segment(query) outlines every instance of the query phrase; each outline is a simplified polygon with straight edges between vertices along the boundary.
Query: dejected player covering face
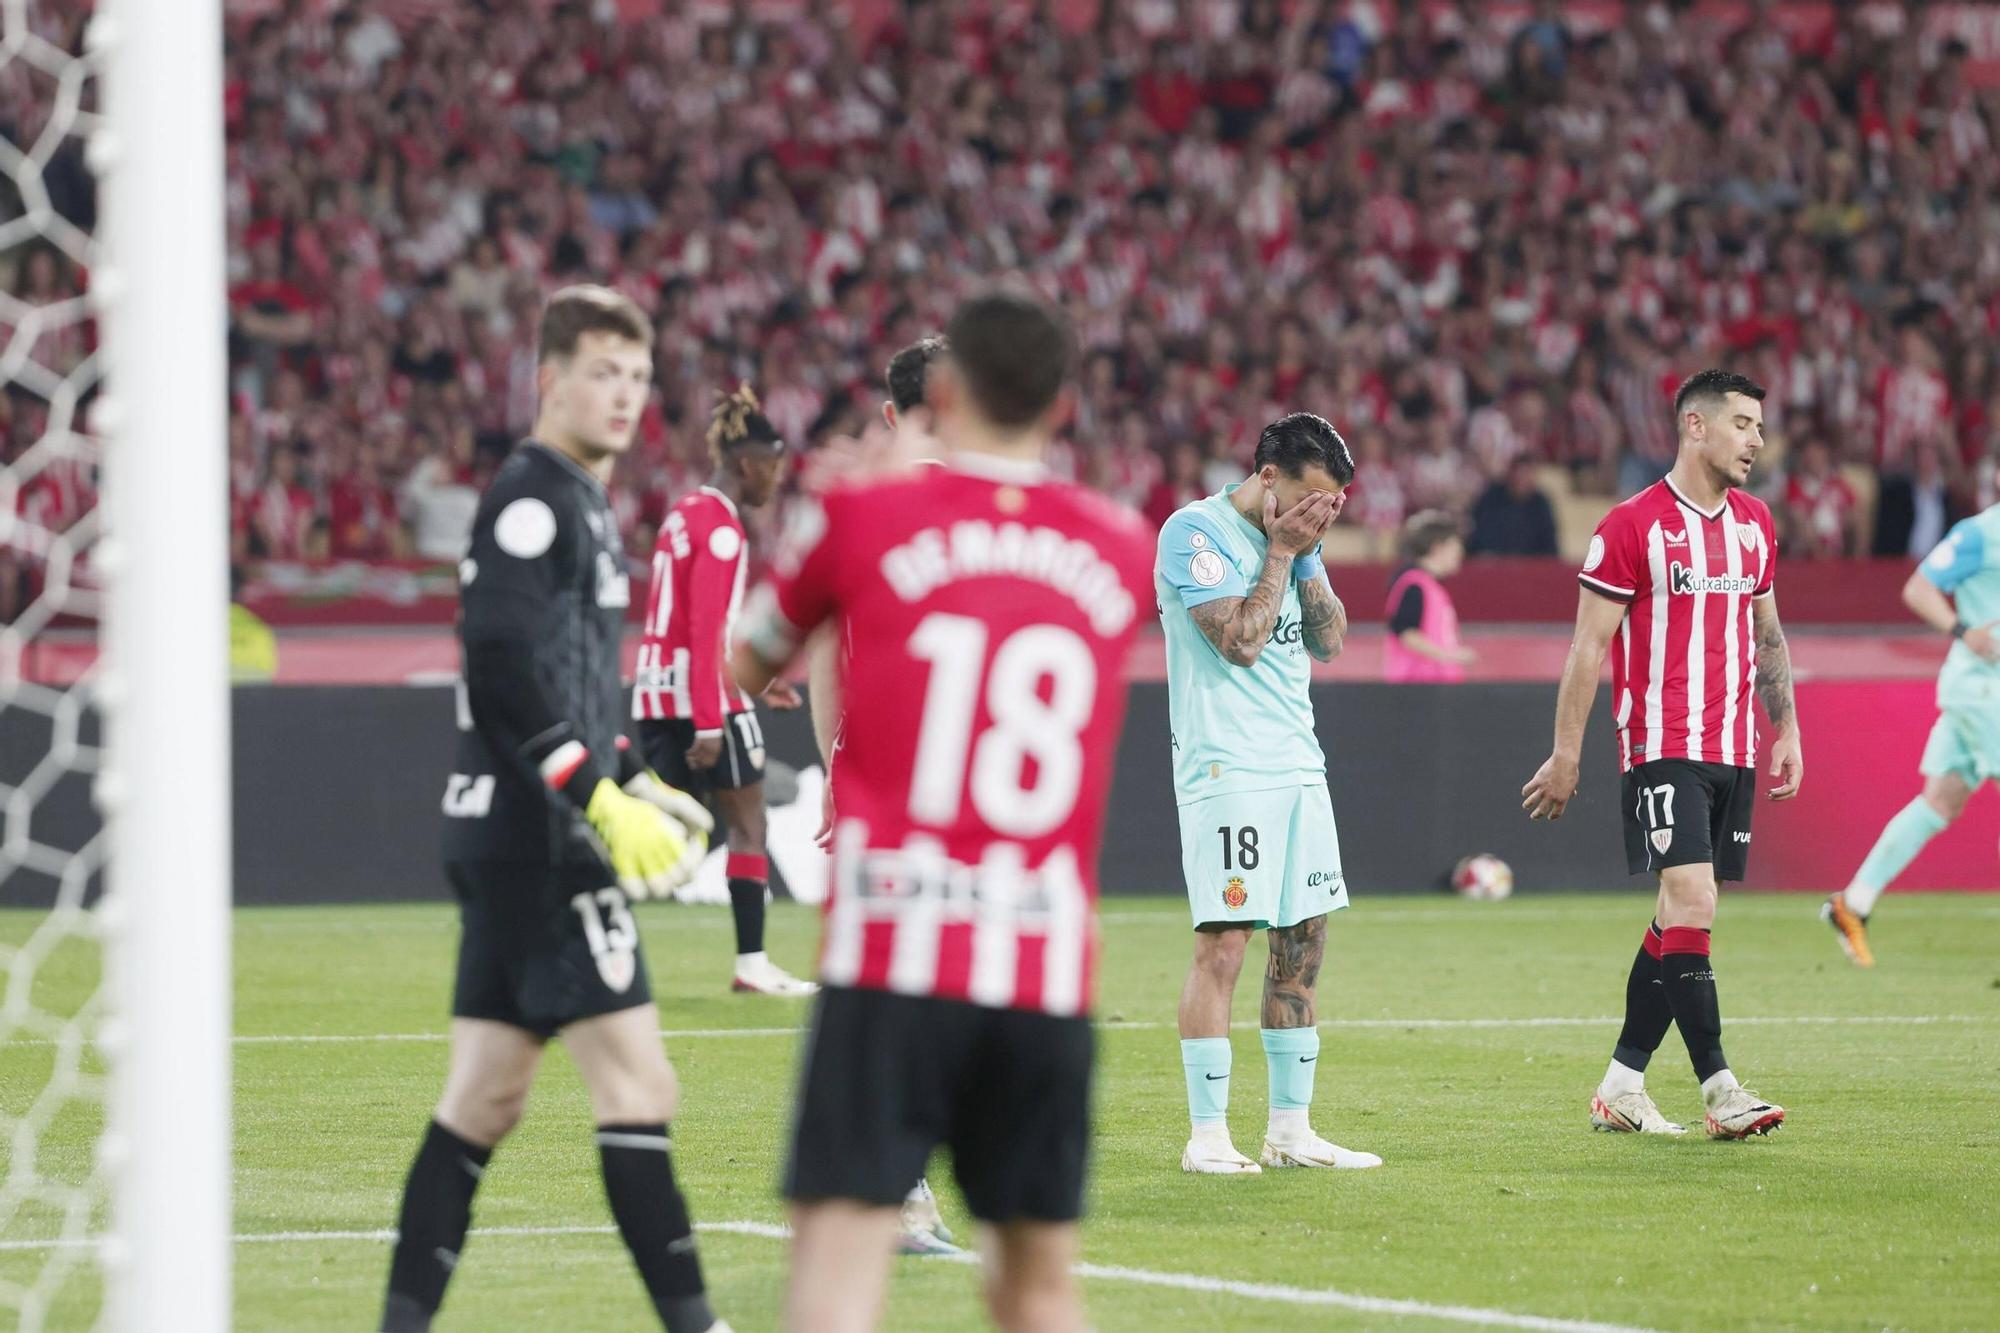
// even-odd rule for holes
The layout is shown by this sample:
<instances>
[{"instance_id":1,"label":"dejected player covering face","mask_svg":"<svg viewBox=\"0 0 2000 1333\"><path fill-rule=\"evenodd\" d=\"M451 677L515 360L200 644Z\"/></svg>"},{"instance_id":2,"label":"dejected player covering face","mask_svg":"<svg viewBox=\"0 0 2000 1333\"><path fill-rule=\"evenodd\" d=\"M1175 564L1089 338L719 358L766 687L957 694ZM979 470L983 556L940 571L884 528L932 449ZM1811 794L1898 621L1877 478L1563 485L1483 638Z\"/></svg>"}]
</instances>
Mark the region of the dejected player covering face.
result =
<instances>
[{"instance_id":1,"label":"dejected player covering face","mask_svg":"<svg viewBox=\"0 0 2000 1333\"><path fill-rule=\"evenodd\" d=\"M1180 1167L1189 1173L1248 1176L1269 1168L1369 1168L1382 1159L1324 1140L1308 1122L1318 1061L1317 987L1331 913L1348 905L1337 830L1310 695L1312 660L1329 661L1342 651L1347 617L1317 554L1322 537L1342 507L1355 465L1345 442L1327 420L1300 411L1270 423L1259 436L1253 472L1243 482L1182 507L1163 526L1156 545L1155 592L1166 640L1175 791L1194 945L1177 1015L1191 1126ZM1234 1148L1227 1121L1233 1058L1228 1032L1231 1003L1251 932L1266 929L1270 960L1264 979L1261 1027L1271 1101L1262 1150L1255 1161Z\"/></svg>"}]
</instances>

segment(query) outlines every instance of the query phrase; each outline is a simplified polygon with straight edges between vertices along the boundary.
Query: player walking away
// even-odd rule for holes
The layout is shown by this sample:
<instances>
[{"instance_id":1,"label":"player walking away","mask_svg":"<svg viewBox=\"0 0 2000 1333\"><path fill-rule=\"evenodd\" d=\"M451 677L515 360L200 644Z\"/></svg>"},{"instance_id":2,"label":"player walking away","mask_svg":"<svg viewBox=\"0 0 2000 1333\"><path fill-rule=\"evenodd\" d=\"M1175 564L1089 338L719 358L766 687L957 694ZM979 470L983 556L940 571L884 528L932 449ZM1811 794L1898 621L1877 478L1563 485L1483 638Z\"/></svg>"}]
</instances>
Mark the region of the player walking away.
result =
<instances>
[{"instance_id":1,"label":"player walking away","mask_svg":"<svg viewBox=\"0 0 2000 1333\"><path fill-rule=\"evenodd\" d=\"M560 1035L589 1091L604 1182L612 1214L669 1333L722 1329L706 1299L686 1205L672 1171L667 1130L678 1097L629 900L670 892L698 863L708 818L697 802L662 785L621 748L620 646L630 586L604 479L629 444L651 380L651 328L629 300L602 287L568 287L552 295L541 319L536 433L501 468L478 509L469 552L460 567L463 674L458 762L444 793L447 869L462 916L446 1086L406 1182L381 1329L391 1333L428 1329L466 1240L473 1197L497 1144L518 1124L547 1039Z\"/></svg>"},{"instance_id":2,"label":"player walking away","mask_svg":"<svg viewBox=\"0 0 2000 1333\"><path fill-rule=\"evenodd\" d=\"M1821 916L1832 925L1848 958L1864 968L1875 962L1865 927L1882 892L1934 836L1959 817L1973 792L2000 770L2000 614L2000 505L1958 523L1913 573L1903 589L1903 602L1923 621L1955 641L1938 678L1938 716L1919 766L1925 780L1922 792L1889 821L1848 887L1824 903Z\"/></svg>"},{"instance_id":3,"label":"player walking away","mask_svg":"<svg viewBox=\"0 0 2000 1333\"><path fill-rule=\"evenodd\" d=\"M1388 638L1385 643L1385 679L1393 683L1461 683L1468 667L1479 659L1477 653L1460 641L1458 613L1444 584L1462 568L1465 551L1459 519L1443 511L1433 510L1414 514L1404 526L1401 543L1407 565L1392 582L1387 599Z\"/></svg>"},{"instance_id":4,"label":"player walking away","mask_svg":"<svg viewBox=\"0 0 2000 1333\"><path fill-rule=\"evenodd\" d=\"M1332 1145L1310 1129L1309 1114L1320 1046L1316 1023L1316 990L1329 913L1349 902L1322 752L1315 734L1308 656L1328 662L1342 650L1348 619L1318 557L1321 538L1338 515L1355 471L1349 448L1327 420L1296 412L1267 425L1259 438L1250 477L1175 512L1158 537L1154 592L1165 631L1183 866L1195 932L1194 956L1179 1003L1179 1032L1193 1130L1180 1164L1186 1172L1257 1175L1261 1167L1235 1150L1226 1123L1232 1059L1228 1030L1230 1004L1252 929L1266 928L1269 951L1260 1023L1269 1076L1269 1120L1260 1161L1270 1167L1374 1168L1381 1158Z\"/></svg>"},{"instance_id":5,"label":"player walking away","mask_svg":"<svg viewBox=\"0 0 2000 1333\"><path fill-rule=\"evenodd\" d=\"M1523 789L1523 808L1535 819L1559 819L1577 789L1582 738L1605 655L1614 638L1613 685L1623 781L1624 828L1629 872L1658 876L1656 912L1627 978L1625 1021L1591 1110L1592 1125L1605 1130L1679 1134L1645 1092L1643 1073L1670 1025L1678 1025L1701 1084L1708 1134L1721 1139L1769 1133L1786 1112L1739 1085L1724 1056L1711 939L1719 880L1741 880L1747 867L1756 779L1757 736L1751 694L1761 701L1776 733L1771 750L1772 800L1789 800L1801 787L1803 764L1788 651L1775 606L1775 533L1768 507L1743 490L1762 444L1762 387L1742 375L1711 368L1688 378L1675 395L1678 459L1667 477L1612 509L1593 536L1581 571L1578 622L1558 696L1553 753Z\"/></svg>"},{"instance_id":6,"label":"player walking away","mask_svg":"<svg viewBox=\"0 0 2000 1333\"><path fill-rule=\"evenodd\" d=\"M662 525L654 553L652 587L636 674L632 710L642 754L667 782L713 800L728 833L727 878L737 945L732 990L782 996L811 996L818 987L790 975L770 960L765 950L768 872L763 774L765 746L753 703L728 675L727 634L740 609L748 554L739 510L767 505L783 480L787 461L786 445L746 384L717 405L707 435L714 470L707 484L679 500ZM777 708L796 708L801 701L790 685L774 681L764 697Z\"/></svg>"},{"instance_id":7,"label":"player walking away","mask_svg":"<svg viewBox=\"0 0 2000 1333\"><path fill-rule=\"evenodd\" d=\"M988 1230L987 1301L1003 1329L1082 1329L1081 1296L1072 1274L1088 1147L1093 1036L1089 1020L1097 949L1095 865L1125 696L1124 666L1146 593L1144 536L1128 513L1088 490L1052 479L1042 466L1074 346L1058 315L1028 297L998 294L969 299L949 323L950 354L930 370L927 396L948 461L866 485L833 489L796 527L736 655L739 681L755 690L792 659L819 625L847 630L849 690L821 974L785 1182L794 1235L786 1326L808 1333L876 1326L901 1205L935 1147L948 1144L969 1209Z\"/></svg>"},{"instance_id":8,"label":"player walking away","mask_svg":"<svg viewBox=\"0 0 2000 1333\"><path fill-rule=\"evenodd\" d=\"M873 450L857 450L845 464L850 480L864 473L879 475L917 463L937 463L928 455L936 442L904 421L924 403L928 368L944 355L948 345L942 336L932 335L916 341L890 357L885 378L889 395L881 407L884 428L892 434ZM821 826L816 837L820 846L830 848L835 815L833 771L841 746L842 724L841 694L845 652L845 638L831 626L817 630L808 646L810 710L814 733L826 773ZM918 1180L903 1202L897 1246L904 1255L934 1255L959 1253L926 1177ZM926 442L921 450L908 447L914 439Z\"/></svg>"}]
</instances>

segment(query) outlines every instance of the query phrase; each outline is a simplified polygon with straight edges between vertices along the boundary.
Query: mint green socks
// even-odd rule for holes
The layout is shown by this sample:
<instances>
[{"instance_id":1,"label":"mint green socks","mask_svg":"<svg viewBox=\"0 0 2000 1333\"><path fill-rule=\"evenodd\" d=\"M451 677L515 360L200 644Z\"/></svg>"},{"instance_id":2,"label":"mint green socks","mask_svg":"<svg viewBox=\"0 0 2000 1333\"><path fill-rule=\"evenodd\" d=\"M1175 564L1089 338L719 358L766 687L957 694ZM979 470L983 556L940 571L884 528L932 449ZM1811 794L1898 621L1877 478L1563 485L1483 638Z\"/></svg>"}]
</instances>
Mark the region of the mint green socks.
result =
<instances>
[{"instance_id":1,"label":"mint green socks","mask_svg":"<svg viewBox=\"0 0 2000 1333\"><path fill-rule=\"evenodd\" d=\"M1226 1120L1232 1059L1231 1045L1227 1037L1182 1039L1180 1044L1187 1089L1191 1123L1196 1130L1222 1126Z\"/></svg>"},{"instance_id":2,"label":"mint green socks","mask_svg":"<svg viewBox=\"0 0 2000 1333\"><path fill-rule=\"evenodd\" d=\"M1321 1039L1315 1027L1287 1029L1261 1029L1260 1034L1266 1055L1269 1072L1270 1106L1273 1111L1303 1111L1311 1106Z\"/></svg>"},{"instance_id":3,"label":"mint green socks","mask_svg":"<svg viewBox=\"0 0 2000 1333\"><path fill-rule=\"evenodd\" d=\"M1947 826L1948 821L1919 796L1889 820L1843 896L1848 909L1863 917L1869 915L1884 889L1901 873L1929 841Z\"/></svg>"}]
</instances>

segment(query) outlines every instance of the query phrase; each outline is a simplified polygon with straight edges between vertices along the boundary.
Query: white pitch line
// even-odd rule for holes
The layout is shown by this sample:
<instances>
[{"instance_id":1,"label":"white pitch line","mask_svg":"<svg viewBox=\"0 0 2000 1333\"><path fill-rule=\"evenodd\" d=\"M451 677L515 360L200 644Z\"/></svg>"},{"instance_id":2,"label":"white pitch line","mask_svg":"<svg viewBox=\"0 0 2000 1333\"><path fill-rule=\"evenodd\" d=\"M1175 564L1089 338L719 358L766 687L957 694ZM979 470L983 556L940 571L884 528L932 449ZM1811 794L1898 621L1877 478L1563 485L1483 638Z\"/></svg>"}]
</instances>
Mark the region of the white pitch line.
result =
<instances>
[{"instance_id":1,"label":"white pitch line","mask_svg":"<svg viewBox=\"0 0 2000 1333\"><path fill-rule=\"evenodd\" d=\"M1321 1020L1316 1027L1325 1030L1461 1030L1526 1029L1616 1026L1624 1020L1618 1015L1599 1016L1549 1016L1474 1018L1377 1017ZM1979 1024L2000 1022L1999 1014L1733 1016L1726 1021L1731 1025L1768 1026L1920 1026L1948 1024ZM236 1045L293 1045L391 1043L444 1043L449 1033L437 1031L418 1033L306 1034L246 1034L231 1038ZM733 1028L665 1029L659 1035L666 1040L791 1037L804 1033L805 1027L766 1026ZM1098 1020L1096 1027L1118 1031L1155 1031L1176 1026L1165 1020ZM0 1048L53 1046L58 1043L48 1038L7 1040ZM1233 1029L1247 1030L1261 1025L1248 1020L1231 1023Z\"/></svg>"},{"instance_id":2,"label":"white pitch line","mask_svg":"<svg viewBox=\"0 0 2000 1333\"><path fill-rule=\"evenodd\" d=\"M1366 1314L1420 1318L1486 1327L1538 1330L1542 1333L1649 1333L1645 1329L1608 1323L1521 1314L1503 1310L1362 1295L1330 1289L1314 1289L1220 1278L1206 1275L1079 1262L1072 1271L1085 1280L1117 1282L1301 1306L1345 1309ZM244 1233L233 1237L236 1244L353 1242L390 1243L397 1237L392 1229ZM546 1237L616 1234L614 1226L475 1227L469 1234L475 1237ZM790 1239L788 1227L753 1221L698 1222L697 1231L751 1236L775 1240ZM101 1244L101 1236L0 1241L0 1252L85 1248ZM981 1258L972 1251L931 1257L927 1261L977 1265Z\"/></svg>"}]
</instances>

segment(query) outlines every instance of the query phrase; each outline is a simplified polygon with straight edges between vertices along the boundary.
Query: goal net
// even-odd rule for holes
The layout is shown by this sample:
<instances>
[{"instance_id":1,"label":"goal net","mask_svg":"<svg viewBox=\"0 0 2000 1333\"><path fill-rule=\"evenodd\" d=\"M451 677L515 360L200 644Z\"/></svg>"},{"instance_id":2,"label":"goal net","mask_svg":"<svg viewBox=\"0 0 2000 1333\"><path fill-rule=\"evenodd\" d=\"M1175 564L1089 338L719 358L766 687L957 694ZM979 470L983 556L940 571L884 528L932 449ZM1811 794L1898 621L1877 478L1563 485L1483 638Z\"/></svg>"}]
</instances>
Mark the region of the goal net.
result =
<instances>
[{"instance_id":1,"label":"goal net","mask_svg":"<svg viewBox=\"0 0 2000 1333\"><path fill-rule=\"evenodd\" d=\"M228 1324L228 809L219 0L0 0L0 1328L218 1329Z\"/></svg>"}]
</instances>

